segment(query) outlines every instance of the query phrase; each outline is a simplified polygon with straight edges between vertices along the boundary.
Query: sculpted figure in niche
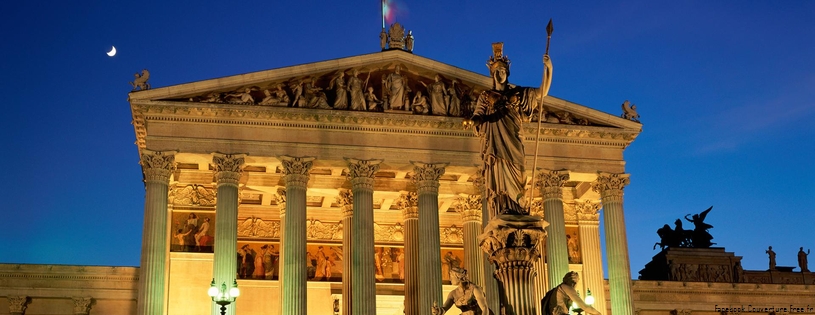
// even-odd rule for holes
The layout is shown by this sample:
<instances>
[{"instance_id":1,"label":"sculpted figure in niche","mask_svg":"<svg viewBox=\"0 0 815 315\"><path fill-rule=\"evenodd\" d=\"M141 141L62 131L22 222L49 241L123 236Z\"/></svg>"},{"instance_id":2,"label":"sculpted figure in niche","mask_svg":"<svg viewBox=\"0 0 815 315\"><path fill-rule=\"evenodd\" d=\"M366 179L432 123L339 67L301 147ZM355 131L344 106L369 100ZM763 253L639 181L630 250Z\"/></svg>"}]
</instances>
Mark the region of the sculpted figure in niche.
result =
<instances>
[{"instance_id":1,"label":"sculpted figure in niche","mask_svg":"<svg viewBox=\"0 0 815 315\"><path fill-rule=\"evenodd\" d=\"M363 111L367 110L366 99L363 90L364 85L367 85L367 78L366 80L366 84L363 84L362 80L358 78L359 72L357 69L352 69L352 76L348 80L348 86L350 93L350 106L351 110ZM370 76L369 72L368 79Z\"/></svg>"},{"instance_id":2,"label":"sculpted figure in niche","mask_svg":"<svg viewBox=\"0 0 815 315\"><path fill-rule=\"evenodd\" d=\"M303 82L301 81L290 86L291 89L293 93L292 107L305 107L306 102L304 98L303 97Z\"/></svg>"},{"instance_id":3,"label":"sculpted figure in niche","mask_svg":"<svg viewBox=\"0 0 815 315\"><path fill-rule=\"evenodd\" d=\"M229 99L229 103L236 104L253 104L255 103L254 99L251 94L253 88L245 88L243 92L233 92L226 95Z\"/></svg>"},{"instance_id":4,"label":"sculpted figure in niche","mask_svg":"<svg viewBox=\"0 0 815 315\"><path fill-rule=\"evenodd\" d=\"M442 306L433 306L432 314L437 315L442 315L454 305L465 315L486 315L491 313L488 308L485 294L482 288L470 282L468 278L466 269L456 267L450 270L449 274L452 284L458 286L450 292Z\"/></svg>"},{"instance_id":5,"label":"sculpted figure in niche","mask_svg":"<svg viewBox=\"0 0 815 315\"><path fill-rule=\"evenodd\" d=\"M459 95L456 86L457 80L453 79L448 89L447 94L447 101L448 115L450 116L457 117L461 116L461 101L458 95Z\"/></svg>"},{"instance_id":6,"label":"sculpted figure in niche","mask_svg":"<svg viewBox=\"0 0 815 315\"><path fill-rule=\"evenodd\" d=\"M283 84L277 84L276 88L273 92L267 89L263 91L265 96L263 100L258 105L281 105L286 106L289 102L289 98L287 93L283 89Z\"/></svg>"},{"instance_id":7,"label":"sculpted figure in niche","mask_svg":"<svg viewBox=\"0 0 815 315\"><path fill-rule=\"evenodd\" d=\"M413 99L412 106L412 110L414 114L428 114L428 109L427 98L423 95L422 95L421 91L417 91L416 94Z\"/></svg>"},{"instance_id":8,"label":"sculpted figure in niche","mask_svg":"<svg viewBox=\"0 0 815 315\"><path fill-rule=\"evenodd\" d=\"M439 74L435 76L435 82L428 85L423 82L419 82L427 88L430 99L430 103L431 111L432 115L445 116L447 115L447 105L446 103L447 99L446 95L447 93L443 82L441 82Z\"/></svg>"},{"instance_id":9,"label":"sculpted figure in niche","mask_svg":"<svg viewBox=\"0 0 815 315\"><path fill-rule=\"evenodd\" d=\"M376 96L374 92L374 88L373 87L369 87L367 88L367 92L365 95L368 108L369 111L381 111L381 103Z\"/></svg>"},{"instance_id":10,"label":"sculpted figure in niche","mask_svg":"<svg viewBox=\"0 0 815 315\"><path fill-rule=\"evenodd\" d=\"M388 97L387 102L389 109L403 109L407 83L407 79L400 74L401 66L397 65L393 73L388 74L383 80L383 85L387 92Z\"/></svg>"},{"instance_id":11,"label":"sculpted figure in niche","mask_svg":"<svg viewBox=\"0 0 815 315\"><path fill-rule=\"evenodd\" d=\"M345 82L344 76L344 72L340 71L333 77L329 84L329 89L334 89L335 91L334 109L348 109L348 95Z\"/></svg>"},{"instance_id":12,"label":"sculpted figure in niche","mask_svg":"<svg viewBox=\"0 0 815 315\"><path fill-rule=\"evenodd\" d=\"M575 290L574 287L579 280L579 276L577 272L571 271L565 275L561 284L547 292L541 302L541 314L546 315L569 315L572 304L574 303L588 315L598 315L602 314L591 306L586 304Z\"/></svg>"},{"instance_id":13,"label":"sculpted figure in niche","mask_svg":"<svg viewBox=\"0 0 815 315\"><path fill-rule=\"evenodd\" d=\"M525 158L522 131L522 123L541 103L539 97L541 90L534 88L509 86L510 61L503 53L503 43L494 43L493 48L494 54L487 63L493 80L493 89L482 92L478 99L472 118L466 123L474 126L477 135L481 137L481 152L483 163L483 174L487 205L491 217L501 214L527 214L519 202L523 197L525 185L525 171L524 166ZM551 81L551 62L547 54L544 58L544 65L546 69L543 86L547 91Z\"/></svg>"},{"instance_id":14,"label":"sculpted figure in niche","mask_svg":"<svg viewBox=\"0 0 815 315\"><path fill-rule=\"evenodd\" d=\"M328 109L332 108L328 105L327 98L324 92L322 92L322 88L316 87L316 78L306 85L305 90L305 97L307 104L308 108Z\"/></svg>"},{"instance_id":15,"label":"sculpted figure in niche","mask_svg":"<svg viewBox=\"0 0 815 315\"><path fill-rule=\"evenodd\" d=\"M798 254L797 252L798 263L801 270L801 272L809 272L808 267L808 257L807 257L810 253L810 251L808 248L807 252L803 252L803 247L800 247Z\"/></svg>"}]
</instances>

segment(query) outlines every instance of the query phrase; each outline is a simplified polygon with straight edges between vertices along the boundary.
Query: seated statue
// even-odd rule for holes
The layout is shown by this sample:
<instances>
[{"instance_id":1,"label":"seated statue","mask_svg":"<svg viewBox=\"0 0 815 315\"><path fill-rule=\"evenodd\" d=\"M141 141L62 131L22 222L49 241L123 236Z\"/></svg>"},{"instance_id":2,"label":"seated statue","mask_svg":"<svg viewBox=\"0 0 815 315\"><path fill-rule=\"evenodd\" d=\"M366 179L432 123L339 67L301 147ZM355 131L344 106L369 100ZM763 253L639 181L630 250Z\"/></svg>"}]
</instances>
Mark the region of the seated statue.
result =
<instances>
[{"instance_id":1,"label":"seated statue","mask_svg":"<svg viewBox=\"0 0 815 315\"><path fill-rule=\"evenodd\" d=\"M491 313L488 308L485 293L480 287L470 282L467 276L467 270L462 268L455 267L450 269L450 279L452 284L459 286L449 293L447 299L441 307L434 304L432 314L437 315L442 315L454 305L460 309L462 315L487 315Z\"/></svg>"},{"instance_id":2,"label":"seated statue","mask_svg":"<svg viewBox=\"0 0 815 315\"><path fill-rule=\"evenodd\" d=\"M541 310L543 315L569 315L572 303L576 303L576 305L589 315L601 315L600 312L585 303L575 290L574 287L579 280L579 276L577 272L571 271L565 275L561 284L547 292L545 296L541 301Z\"/></svg>"}]
</instances>

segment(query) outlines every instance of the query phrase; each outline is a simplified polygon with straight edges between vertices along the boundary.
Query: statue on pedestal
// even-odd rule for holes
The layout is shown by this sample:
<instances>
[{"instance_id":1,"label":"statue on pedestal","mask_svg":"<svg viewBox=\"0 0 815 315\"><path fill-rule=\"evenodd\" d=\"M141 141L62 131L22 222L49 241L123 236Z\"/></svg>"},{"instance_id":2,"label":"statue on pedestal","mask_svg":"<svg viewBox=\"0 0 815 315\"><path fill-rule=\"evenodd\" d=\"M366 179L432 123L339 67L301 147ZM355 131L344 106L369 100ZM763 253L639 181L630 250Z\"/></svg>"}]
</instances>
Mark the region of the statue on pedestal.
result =
<instances>
[{"instance_id":1,"label":"statue on pedestal","mask_svg":"<svg viewBox=\"0 0 815 315\"><path fill-rule=\"evenodd\" d=\"M448 293L446 301L441 306L433 305L432 315L442 315L454 305L460 309L462 315L487 315L491 313L488 308L485 294L481 287L470 282L467 276L467 270L456 267L450 270L450 276L451 284L459 286Z\"/></svg>"},{"instance_id":2,"label":"statue on pedestal","mask_svg":"<svg viewBox=\"0 0 815 315\"><path fill-rule=\"evenodd\" d=\"M808 248L807 252L803 252L803 247L800 247L798 254L797 253L798 262L801 272L809 272L808 267L808 257L807 257L810 253L810 251Z\"/></svg>"},{"instance_id":3,"label":"statue on pedestal","mask_svg":"<svg viewBox=\"0 0 815 315\"><path fill-rule=\"evenodd\" d=\"M576 304L580 308L589 315L601 315L601 313L589 305L585 303L574 288L574 287L579 280L579 276L577 272L571 271L564 276L562 284L548 291L541 301L541 315L569 315L572 304Z\"/></svg>"},{"instance_id":4,"label":"statue on pedestal","mask_svg":"<svg viewBox=\"0 0 815 315\"><path fill-rule=\"evenodd\" d=\"M776 253L772 250L772 246L769 246L768 250L767 250L764 252L768 254L769 262L769 270L776 270Z\"/></svg>"}]
</instances>

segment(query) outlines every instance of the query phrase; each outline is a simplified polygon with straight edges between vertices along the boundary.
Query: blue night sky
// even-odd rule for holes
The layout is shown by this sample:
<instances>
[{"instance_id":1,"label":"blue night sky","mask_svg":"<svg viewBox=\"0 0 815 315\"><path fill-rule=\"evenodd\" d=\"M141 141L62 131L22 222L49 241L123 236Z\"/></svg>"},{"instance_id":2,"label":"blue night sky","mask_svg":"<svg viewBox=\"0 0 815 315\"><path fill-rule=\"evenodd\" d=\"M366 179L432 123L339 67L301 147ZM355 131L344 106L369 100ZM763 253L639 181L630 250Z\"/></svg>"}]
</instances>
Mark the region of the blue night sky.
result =
<instances>
[{"instance_id":1,"label":"blue night sky","mask_svg":"<svg viewBox=\"0 0 815 315\"><path fill-rule=\"evenodd\" d=\"M715 206L707 219L715 242L743 258L744 269L767 269L766 247L772 245L782 266L795 266L798 247L815 248L815 181L815 122L815 2L809 1L613 1L551 3L547 1L403 1L396 4L395 19L414 32L418 55L484 74L491 42L502 41L513 66L510 81L519 85L539 86L546 24L553 17L556 26L550 51L555 69L551 95L617 115L624 99L637 104L644 124L642 133L624 153L632 184L625 189L625 213L633 277L655 253L656 229L679 217ZM4 166L0 183L0 263L75 264L133 266L139 265L143 214L144 191L127 96L134 72L149 68L153 88L379 51L380 10L378 1L268 1L240 4L224 1L10 1L0 11L0 96L3 112L0 116L0 165ZM105 54L113 44L120 52L112 58Z\"/></svg>"}]
</instances>

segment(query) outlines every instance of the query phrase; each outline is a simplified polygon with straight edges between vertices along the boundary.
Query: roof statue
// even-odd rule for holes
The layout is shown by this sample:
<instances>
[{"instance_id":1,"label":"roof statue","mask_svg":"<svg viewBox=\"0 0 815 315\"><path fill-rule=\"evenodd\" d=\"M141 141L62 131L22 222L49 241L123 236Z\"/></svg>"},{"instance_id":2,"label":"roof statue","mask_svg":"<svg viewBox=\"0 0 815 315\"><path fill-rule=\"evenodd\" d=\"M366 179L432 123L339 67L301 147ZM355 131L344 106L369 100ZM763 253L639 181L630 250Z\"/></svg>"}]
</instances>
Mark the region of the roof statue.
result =
<instances>
[{"instance_id":1,"label":"roof statue","mask_svg":"<svg viewBox=\"0 0 815 315\"><path fill-rule=\"evenodd\" d=\"M655 249L658 245L663 249L673 247L696 248L709 248L716 243L711 243L712 237L708 231L713 226L706 223L704 221L708 213L712 210L712 206L699 214L695 214L689 219L690 214L684 216L686 220L694 224L694 230L683 230L681 218L675 221L675 227L673 230L666 224L661 228L656 231L660 238L660 242L654 244Z\"/></svg>"},{"instance_id":2,"label":"roof statue","mask_svg":"<svg viewBox=\"0 0 815 315\"><path fill-rule=\"evenodd\" d=\"M636 109L636 105L632 104L629 106L630 102L627 100L621 105L623 112L621 115L621 117L632 121L639 122L640 115L637 113Z\"/></svg>"},{"instance_id":3,"label":"roof statue","mask_svg":"<svg viewBox=\"0 0 815 315\"><path fill-rule=\"evenodd\" d=\"M132 91L143 90L145 90L150 89L150 85L147 81L149 80L150 74L148 70L147 69L143 69L141 73L142 74L136 73L134 75L135 78L133 82L129 82L132 87L133 87Z\"/></svg>"}]
</instances>

